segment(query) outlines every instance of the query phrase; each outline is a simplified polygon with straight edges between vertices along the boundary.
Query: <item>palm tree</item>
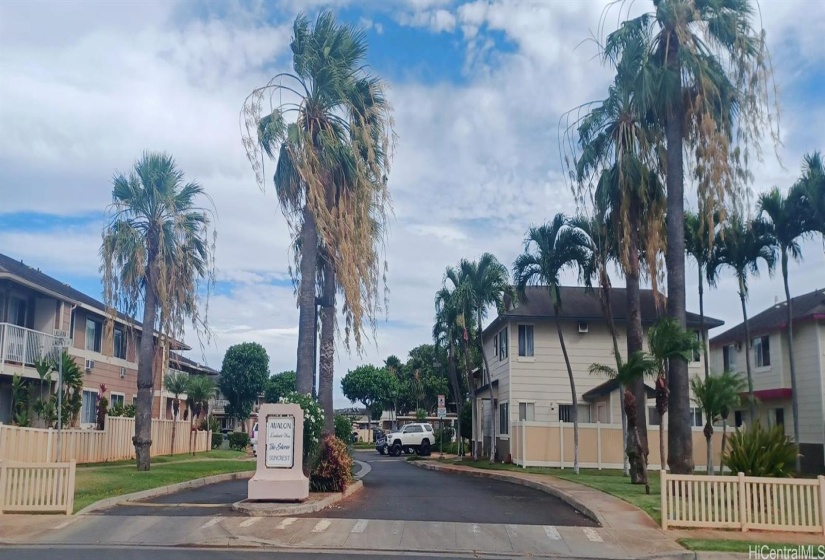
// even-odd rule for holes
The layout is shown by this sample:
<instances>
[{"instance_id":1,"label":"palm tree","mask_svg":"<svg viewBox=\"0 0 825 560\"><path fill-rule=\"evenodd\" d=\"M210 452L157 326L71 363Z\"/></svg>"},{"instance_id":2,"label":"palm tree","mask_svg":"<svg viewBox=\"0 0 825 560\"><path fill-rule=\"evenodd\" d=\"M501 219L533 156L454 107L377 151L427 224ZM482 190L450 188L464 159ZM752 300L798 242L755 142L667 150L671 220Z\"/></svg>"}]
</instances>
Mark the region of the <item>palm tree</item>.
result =
<instances>
[{"instance_id":1,"label":"palm tree","mask_svg":"<svg viewBox=\"0 0 825 560\"><path fill-rule=\"evenodd\" d=\"M825 245L825 168L820 151L804 155L803 175L797 183L802 191L804 199L806 230L819 232L823 237L823 241Z\"/></svg>"},{"instance_id":2,"label":"palm tree","mask_svg":"<svg viewBox=\"0 0 825 560\"><path fill-rule=\"evenodd\" d=\"M567 267L577 268L582 276L586 270L588 261L592 258L590 252L590 241L584 231L570 225L569 219L559 212L551 222L528 230L524 245L524 253L517 257L513 266L513 274L517 290L522 298L526 297L525 290L528 285L542 284L548 287L553 306L557 331L568 374L571 391L574 432L574 470L577 475L579 471L578 454L578 418L577 411L578 403L573 372L564 339L560 316L562 309L560 285L560 274Z\"/></svg>"},{"instance_id":3,"label":"palm tree","mask_svg":"<svg viewBox=\"0 0 825 560\"><path fill-rule=\"evenodd\" d=\"M719 382L722 389L731 392L732 394L721 400L720 413L722 424L722 436L721 449L720 472L722 472L724 467L724 458L726 450L727 436L727 420L730 414L733 410L741 405L741 395L746 391L747 387L746 383L739 374L735 372L726 371L721 374L723 380Z\"/></svg>"},{"instance_id":4,"label":"palm tree","mask_svg":"<svg viewBox=\"0 0 825 560\"><path fill-rule=\"evenodd\" d=\"M435 299L436 318L433 330L433 338L436 347L447 350L448 372L456 404L459 451L459 456L464 456L463 440L461 428L462 411L465 399L457 371L456 356L455 351L458 341L461 337L461 330L458 324L458 306L453 293L448 288L444 287L437 292Z\"/></svg>"},{"instance_id":5,"label":"palm tree","mask_svg":"<svg viewBox=\"0 0 825 560\"><path fill-rule=\"evenodd\" d=\"M767 224L761 218L746 223L739 214L734 214L717 234L707 271L708 283L715 287L722 266L727 266L733 269L738 282L738 289L743 315L745 330L745 351L751 424L756 420L756 414L751 366L750 345L751 341L746 302L748 294L747 278L749 273L755 276L759 273L759 260L763 260L772 275L775 263L775 241Z\"/></svg>"},{"instance_id":6,"label":"palm tree","mask_svg":"<svg viewBox=\"0 0 825 560\"><path fill-rule=\"evenodd\" d=\"M656 360L643 352L634 352L622 366L617 369L603 364L594 363L590 367L590 374L601 374L617 380L621 386L630 387L635 380L640 379L644 382L644 377L655 375L657 368ZM628 432L633 435L634 442L633 449L628 449L628 454L634 453L643 473L636 483L645 483L646 493L651 493L647 473L647 464L638 430L639 419L637 415L637 408L634 394L629 390L624 390L624 406L628 421Z\"/></svg>"},{"instance_id":7,"label":"palm tree","mask_svg":"<svg viewBox=\"0 0 825 560\"><path fill-rule=\"evenodd\" d=\"M663 168L666 172L667 198L666 226L667 312L684 327L686 322L684 212L684 158L689 149L695 162L700 207L710 222L713 209L728 195L739 195L750 175L747 168L752 149L759 155L761 135L768 129L777 140L769 99L770 62L763 33L752 26L753 8L749 0L655 0L654 11L626 21L606 39L604 56L614 62L630 55L640 62L632 70L633 89L657 125L656 149L663 154ZM675 421L669 424L669 465L674 473L686 474L692 472L692 438L689 420L690 397L687 363L675 356L671 361L669 372L670 408Z\"/></svg>"},{"instance_id":8,"label":"palm tree","mask_svg":"<svg viewBox=\"0 0 825 560\"><path fill-rule=\"evenodd\" d=\"M138 388L134 442L138 470L150 470L151 416L154 382L153 365L157 350L158 338L152 334L157 325L166 340L182 334L184 319L189 318L195 326L206 324L199 312L200 280L207 279L206 292L208 296L213 276L213 248L209 243L209 220L206 211L196 205L198 198L205 195L202 187L194 182L184 183L184 176L170 155L146 152L129 175L117 174L113 181L112 218L104 231L101 250L104 296L108 305L133 317L141 306L143 310L143 335L140 339L137 382Z\"/></svg>"},{"instance_id":9,"label":"palm tree","mask_svg":"<svg viewBox=\"0 0 825 560\"><path fill-rule=\"evenodd\" d=\"M505 298L512 298L515 294L510 284L507 268L502 264L491 253L484 253L477 262L462 259L459 264L460 276L466 283L466 296L469 300L470 306L475 313L477 333L477 344L482 358L484 374L482 385L490 383L490 369L482 338L483 321L487 314L488 307L493 306L500 312L504 311ZM492 461L495 456L495 436L490 449L490 457ZM492 416L492 433L495 434L495 412Z\"/></svg>"},{"instance_id":10,"label":"palm tree","mask_svg":"<svg viewBox=\"0 0 825 560\"><path fill-rule=\"evenodd\" d=\"M173 418L170 455L174 453L177 421L180 407L180 395L186 393L189 382L189 376L183 372L178 371L167 373L163 380L163 388L174 395L173 404Z\"/></svg>"},{"instance_id":11,"label":"palm tree","mask_svg":"<svg viewBox=\"0 0 825 560\"><path fill-rule=\"evenodd\" d=\"M205 376L201 375L189 377L186 389L189 404L191 402L190 427L190 449L194 456L194 450L192 438L195 423L199 418L201 413L204 409L208 411L208 401L217 394L217 389L212 380Z\"/></svg>"},{"instance_id":12,"label":"palm tree","mask_svg":"<svg viewBox=\"0 0 825 560\"><path fill-rule=\"evenodd\" d=\"M707 471L710 476L714 474L713 462L712 437L714 432L713 424L722 419L726 418L729 411L738 406L741 400L741 392L745 384L739 375L729 372L725 372L721 375L715 375L702 379L696 376L691 380L691 386L695 402L703 412L705 419L704 433L707 444Z\"/></svg>"},{"instance_id":13,"label":"palm tree","mask_svg":"<svg viewBox=\"0 0 825 560\"><path fill-rule=\"evenodd\" d=\"M805 221L806 212L803 186L797 184L792 187L788 193L787 197L783 197L778 188L774 187L770 192L761 194L759 198L760 215L767 215L770 219L770 232L779 250L782 276L786 299L787 332L792 398L792 408L794 435L794 440L799 443L799 414L793 334L793 313L788 278L788 261L789 255L798 262L802 257L801 250L798 240L809 234ZM796 471L800 472L801 467L799 454L796 457Z\"/></svg>"},{"instance_id":14,"label":"palm tree","mask_svg":"<svg viewBox=\"0 0 825 560\"><path fill-rule=\"evenodd\" d=\"M704 278L711 252L711 242L713 238L710 229L704 219L704 215L687 211L684 218L685 244L686 254L694 259L697 263L700 318L700 335L704 362L705 378L709 377L709 363L708 348L704 318ZM686 356L687 360L691 360L691 356Z\"/></svg>"},{"instance_id":15,"label":"palm tree","mask_svg":"<svg viewBox=\"0 0 825 560\"><path fill-rule=\"evenodd\" d=\"M668 398L667 371L669 361L673 357L680 357L687 361L691 359L699 344L690 331L681 327L677 321L670 317L663 317L648 330L648 345L651 357L656 361L657 369L657 375L655 384L656 402L656 407L659 418L659 441L661 464L661 469L665 470L664 416L667 412Z\"/></svg>"},{"instance_id":16,"label":"palm tree","mask_svg":"<svg viewBox=\"0 0 825 560\"><path fill-rule=\"evenodd\" d=\"M289 227L301 240L299 296L299 327L296 375L298 392L306 394L312 389L316 316L316 285L319 251L323 261L321 311L322 328L319 371L319 398L332 427L332 377L335 319L335 293L340 290L344 296L345 344L351 335L360 351L365 321L372 324L381 305L379 285L383 278L380 254L389 204L387 178L393 142L391 109L384 95L384 83L369 72L364 60L367 48L364 31L337 22L330 10L319 13L313 28L304 14L296 17L291 45L294 71L281 73L247 97L242 110L244 144L259 185L263 185L263 154L277 160L274 176L276 194ZM294 116L296 121L287 123L286 118Z\"/></svg>"}]
</instances>

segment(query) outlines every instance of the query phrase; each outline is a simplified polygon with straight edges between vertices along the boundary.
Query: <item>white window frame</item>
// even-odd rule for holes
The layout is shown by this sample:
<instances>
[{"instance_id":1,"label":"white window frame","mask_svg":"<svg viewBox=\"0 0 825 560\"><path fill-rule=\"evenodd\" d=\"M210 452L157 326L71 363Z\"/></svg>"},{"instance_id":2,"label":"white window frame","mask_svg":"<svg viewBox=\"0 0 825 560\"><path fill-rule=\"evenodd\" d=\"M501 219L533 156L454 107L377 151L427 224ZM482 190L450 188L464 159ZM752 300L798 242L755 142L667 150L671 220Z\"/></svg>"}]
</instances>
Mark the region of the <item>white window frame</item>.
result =
<instances>
[{"instance_id":1,"label":"white window frame","mask_svg":"<svg viewBox=\"0 0 825 560\"><path fill-rule=\"evenodd\" d=\"M659 418L658 412L655 406L648 406L648 425L653 426L659 426L661 423L661 418Z\"/></svg>"},{"instance_id":2,"label":"white window frame","mask_svg":"<svg viewBox=\"0 0 825 560\"><path fill-rule=\"evenodd\" d=\"M723 362L725 353L727 353L728 358L727 363L723 363L723 371L738 372L738 352L735 344L728 344L723 347Z\"/></svg>"},{"instance_id":3,"label":"white window frame","mask_svg":"<svg viewBox=\"0 0 825 560\"><path fill-rule=\"evenodd\" d=\"M700 427L704 426L704 413L700 407L690 407L691 425L693 427ZM697 413L698 415L698 424L697 421Z\"/></svg>"},{"instance_id":4,"label":"white window frame","mask_svg":"<svg viewBox=\"0 0 825 560\"><path fill-rule=\"evenodd\" d=\"M128 353L128 347L127 332L124 326L115 324L112 331L112 356L116 358L126 360ZM117 356L117 347L115 343L116 339L115 333L120 330L123 347L123 356Z\"/></svg>"},{"instance_id":5,"label":"white window frame","mask_svg":"<svg viewBox=\"0 0 825 560\"><path fill-rule=\"evenodd\" d=\"M110 399L109 406L110 410L114 405L114 398L118 396L121 400L121 406L124 407L126 406L125 395L126 394L122 393L112 391L110 394L111 398Z\"/></svg>"},{"instance_id":6,"label":"white window frame","mask_svg":"<svg viewBox=\"0 0 825 560\"><path fill-rule=\"evenodd\" d=\"M85 387L83 387L81 393L81 403L80 420L79 422L81 426L89 427L90 426L96 426L97 422L96 413L97 404L99 396L99 389L88 389ZM92 422L85 422L84 411L84 395L88 392L94 394L93 406L92 411Z\"/></svg>"},{"instance_id":7,"label":"white window frame","mask_svg":"<svg viewBox=\"0 0 825 560\"><path fill-rule=\"evenodd\" d=\"M519 401L518 417L519 421L531 422L535 420L535 401ZM528 417L531 415L527 413L532 409L532 419ZM522 414L522 404L524 407L524 414Z\"/></svg>"},{"instance_id":8,"label":"white window frame","mask_svg":"<svg viewBox=\"0 0 825 560\"><path fill-rule=\"evenodd\" d=\"M697 363L701 362L702 358L703 351L702 346L702 341L703 343L701 332L698 330L694 330L695 335L698 346L697 348L693 350L692 363Z\"/></svg>"},{"instance_id":9,"label":"white window frame","mask_svg":"<svg viewBox=\"0 0 825 560\"><path fill-rule=\"evenodd\" d=\"M760 368L771 368L770 335L763 335L752 339L751 345L753 350L755 367ZM767 364L765 364L765 354L767 357ZM762 343L766 340L767 344ZM767 346L767 352L764 350Z\"/></svg>"},{"instance_id":10,"label":"white window frame","mask_svg":"<svg viewBox=\"0 0 825 560\"><path fill-rule=\"evenodd\" d=\"M533 359L535 355L535 328L533 324L526 323L522 324L518 324L518 356L521 358ZM524 329L524 353L522 353L522 329Z\"/></svg>"},{"instance_id":11,"label":"white window frame","mask_svg":"<svg viewBox=\"0 0 825 560\"><path fill-rule=\"evenodd\" d=\"M509 344L508 327L505 326L499 333L499 360L501 361L507 359L509 354L508 345Z\"/></svg>"},{"instance_id":12,"label":"white window frame","mask_svg":"<svg viewBox=\"0 0 825 560\"><path fill-rule=\"evenodd\" d=\"M102 334L103 325L102 321L90 317L86 317L85 330L85 349L88 351L101 353L102 349ZM91 341L91 346L90 348L89 331L89 323L95 324L94 335Z\"/></svg>"},{"instance_id":13,"label":"white window frame","mask_svg":"<svg viewBox=\"0 0 825 560\"><path fill-rule=\"evenodd\" d=\"M499 436L503 438L509 438L509 401L499 402L498 410L499 416L499 421L497 427Z\"/></svg>"}]
</instances>

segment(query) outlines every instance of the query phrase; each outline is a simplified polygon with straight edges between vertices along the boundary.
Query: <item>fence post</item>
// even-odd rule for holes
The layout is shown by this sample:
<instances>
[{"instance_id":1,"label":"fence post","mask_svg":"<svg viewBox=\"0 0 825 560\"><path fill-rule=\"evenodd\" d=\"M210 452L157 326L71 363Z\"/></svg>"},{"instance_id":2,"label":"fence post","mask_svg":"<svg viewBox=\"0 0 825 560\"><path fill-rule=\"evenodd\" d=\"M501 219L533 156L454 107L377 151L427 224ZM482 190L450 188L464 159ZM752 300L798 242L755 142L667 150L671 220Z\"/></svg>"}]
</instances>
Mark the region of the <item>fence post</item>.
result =
<instances>
[{"instance_id":1,"label":"fence post","mask_svg":"<svg viewBox=\"0 0 825 560\"><path fill-rule=\"evenodd\" d=\"M667 495L669 483L667 480L667 472L664 470L660 470L660 496L661 518L661 525L663 530L668 529L668 511L667 507L668 499Z\"/></svg>"},{"instance_id":2,"label":"fence post","mask_svg":"<svg viewBox=\"0 0 825 560\"><path fill-rule=\"evenodd\" d=\"M75 489L76 461L76 459L71 459L69 467L69 474L67 488L67 496L66 515L71 515L73 510L74 495Z\"/></svg>"},{"instance_id":3,"label":"fence post","mask_svg":"<svg viewBox=\"0 0 825 560\"><path fill-rule=\"evenodd\" d=\"M0 459L0 517L5 512L3 511L6 501L6 463Z\"/></svg>"},{"instance_id":4,"label":"fence post","mask_svg":"<svg viewBox=\"0 0 825 560\"><path fill-rule=\"evenodd\" d=\"M521 422L521 430L522 430L521 434L522 458L522 464L524 470L527 466L526 447L526 420Z\"/></svg>"},{"instance_id":5,"label":"fence post","mask_svg":"<svg viewBox=\"0 0 825 560\"><path fill-rule=\"evenodd\" d=\"M825 536L825 476L821 475L816 478L818 478L820 494L820 521L822 525L822 531Z\"/></svg>"},{"instance_id":6,"label":"fence post","mask_svg":"<svg viewBox=\"0 0 825 560\"><path fill-rule=\"evenodd\" d=\"M602 448L601 441L601 424L598 420L596 424L597 428L597 454L598 470L602 470L602 451L601 446Z\"/></svg>"},{"instance_id":7,"label":"fence post","mask_svg":"<svg viewBox=\"0 0 825 560\"><path fill-rule=\"evenodd\" d=\"M746 491L745 475L740 471L737 476L738 478L738 495L739 507L740 521L742 532L748 532L747 523Z\"/></svg>"},{"instance_id":8,"label":"fence post","mask_svg":"<svg viewBox=\"0 0 825 560\"><path fill-rule=\"evenodd\" d=\"M560 467L563 471L564 467L564 422L560 421Z\"/></svg>"},{"instance_id":9,"label":"fence post","mask_svg":"<svg viewBox=\"0 0 825 560\"><path fill-rule=\"evenodd\" d=\"M50 427L48 430L47 439L46 462L52 462L52 447L53 431Z\"/></svg>"}]
</instances>

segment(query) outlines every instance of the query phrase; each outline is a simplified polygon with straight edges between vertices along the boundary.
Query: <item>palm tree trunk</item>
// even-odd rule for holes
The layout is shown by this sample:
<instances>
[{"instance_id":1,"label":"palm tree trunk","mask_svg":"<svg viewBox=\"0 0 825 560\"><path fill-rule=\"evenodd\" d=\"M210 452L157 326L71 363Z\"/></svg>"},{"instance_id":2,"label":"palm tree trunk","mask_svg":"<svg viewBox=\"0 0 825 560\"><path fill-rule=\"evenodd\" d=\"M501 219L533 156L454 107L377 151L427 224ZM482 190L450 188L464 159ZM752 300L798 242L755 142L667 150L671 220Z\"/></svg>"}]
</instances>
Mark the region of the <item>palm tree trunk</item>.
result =
<instances>
[{"instance_id":1,"label":"palm tree trunk","mask_svg":"<svg viewBox=\"0 0 825 560\"><path fill-rule=\"evenodd\" d=\"M744 343L747 375L749 399L749 406L751 425L755 424L756 418L756 414L752 373L751 367L750 344L751 337L745 299L745 291L743 278L740 274L739 281L739 293L743 314L745 329L745 345Z\"/></svg>"},{"instance_id":2,"label":"palm tree trunk","mask_svg":"<svg viewBox=\"0 0 825 560\"><path fill-rule=\"evenodd\" d=\"M666 176L667 198L666 233L667 309L668 315L674 318L681 327L686 327L685 261L683 141L684 111L681 94L677 94L671 101L672 105L667 115L665 127L667 145L666 152ZM679 357L671 357L668 377L670 421L668 425L668 464L673 474L691 474L694 468L690 414L690 393L687 362ZM667 61L677 67L672 69L676 76L682 75L678 60L678 38L671 32L669 39Z\"/></svg>"},{"instance_id":3,"label":"palm tree trunk","mask_svg":"<svg viewBox=\"0 0 825 560\"><path fill-rule=\"evenodd\" d=\"M325 415L325 433L334 434L333 386L334 364L335 296L335 273L333 264L328 256L324 258L324 276L323 295L320 314L321 326L321 336L319 358L318 398Z\"/></svg>"},{"instance_id":4,"label":"palm tree trunk","mask_svg":"<svg viewBox=\"0 0 825 560\"><path fill-rule=\"evenodd\" d=\"M712 424L709 419L708 419L704 428L704 433L706 440L707 454L706 461L707 469L707 473L710 477L714 475L713 463L712 442L713 428Z\"/></svg>"},{"instance_id":5,"label":"palm tree trunk","mask_svg":"<svg viewBox=\"0 0 825 560\"><path fill-rule=\"evenodd\" d=\"M472 420L474 429L472 433L475 433L475 429L478 418L478 412L477 402L473 387L470 356L469 353L469 345L468 341L465 341L463 347L467 385L470 391L472 400ZM476 434L476 439L481 439L481 442L477 441L473 441L472 456L475 461L481 456L481 447L483 443L483 433L479 434ZM483 432L483 427L481 431Z\"/></svg>"},{"instance_id":6,"label":"palm tree trunk","mask_svg":"<svg viewBox=\"0 0 825 560\"><path fill-rule=\"evenodd\" d=\"M666 470L665 453L664 425L664 417L660 415L659 422L659 439L660 461L660 470Z\"/></svg>"},{"instance_id":7,"label":"palm tree trunk","mask_svg":"<svg viewBox=\"0 0 825 560\"><path fill-rule=\"evenodd\" d=\"M726 445L727 435L726 433L727 429L727 414L722 416L722 440L721 444L720 465L720 474L725 474L723 473L724 467L724 457L726 449Z\"/></svg>"},{"instance_id":8,"label":"palm tree trunk","mask_svg":"<svg viewBox=\"0 0 825 560\"><path fill-rule=\"evenodd\" d=\"M610 293L611 289L609 277L602 264L600 267L600 282L602 294L601 301L603 312L607 320L608 328L612 339L614 355L618 371L622 363L612 310L611 299ZM624 406L620 406L621 413L622 439L623 443L627 441L627 420ZM623 452L623 472L625 476L629 476L629 467L627 454ZM625 388L620 385L620 395L623 395Z\"/></svg>"},{"instance_id":9,"label":"palm tree trunk","mask_svg":"<svg viewBox=\"0 0 825 560\"><path fill-rule=\"evenodd\" d=\"M627 351L629 356L644 349L643 332L641 321L639 244L639 221L638 209L633 206L630 212L630 232L629 255L628 259L629 269L625 271L626 286L627 326ZM635 426L637 436L641 449L641 455L638 459L642 463L646 463L649 452L648 448L646 418L647 400L645 383L641 376L632 381L630 388L635 400L637 419ZM647 480L642 478L646 470L643 465L637 464L635 469L631 463L631 482L635 484L647 484Z\"/></svg>"},{"instance_id":10,"label":"palm tree trunk","mask_svg":"<svg viewBox=\"0 0 825 560\"><path fill-rule=\"evenodd\" d=\"M491 383L491 378L488 360L484 348L482 336L483 332L482 327L482 317L481 308L479 307L477 311L478 331L478 340L484 367L484 371L482 377L482 381L488 383L491 401L493 403L493 393ZM494 462L496 449L495 438L496 431L495 426L496 411L493 409L492 420L492 439L490 455L490 460Z\"/></svg>"},{"instance_id":11,"label":"palm tree trunk","mask_svg":"<svg viewBox=\"0 0 825 560\"><path fill-rule=\"evenodd\" d=\"M572 409L574 433L574 473L579 474L579 461L578 444L579 442L577 408L578 404L574 378L566 347L559 317L560 310L558 305L554 303L555 322L560 343L568 374L571 391L572 403Z\"/></svg>"},{"instance_id":12,"label":"palm tree trunk","mask_svg":"<svg viewBox=\"0 0 825 560\"><path fill-rule=\"evenodd\" d=\"M788 333L788 341L790 372L792 396L792 408L794 439L795 443L799 446L799 415L798 398L794 352L793 329L793 321L792 300L790 296L788 278L788 257L786 248L782 245L781 252L781 262L784 287L786 298ZM797 473L801 472L801 457L797 452L795 464L795 468Z\"/></svg>"},{"instance_id":13,"label":"palm tree trunk","mask_svg":"<svg viewBox=\"0 0 825 560\"><path fill-rule=\"evenodd\" d=\"M463 396L460 387L455 360L453 340L450 340L448 354L448 371L453 389L454 397L456 400L457 422L458 434L458 448L459 456L463 457L463 453L464 449L461 428L461 415L463 407Z\"/></svg>"},{"instance_id":14,"label":"palm tree trunk","mask_svg":"<svg viewBox=\"0 0 825 560\"><path fill-rule=\"evenodd\" d=\"M296 391L301 394L308 394L312 392L315 359L316 317L316 278L318 243L318 234L316 221L308 204L303 211L303 221L301 231L301 247L299 301L299 325L296 376Z\"/></svg>"},{"instance_id":15,"label":"palm tree trunk","mask_svg":"<svg viewBox=\"0 0 825 560\"><path fill-rule=\"evenodd\" d=\"M154 264L155 255L151 248L148 259L143 319L143 333L140 340L137 380L138 393L135 420L135 434L133 438L133 443L135 448L137 471L150 471L150 463L152 403L154 382L153 370L154 360L154 330L157 308L157 299L153 288Z\"/></svg>"},{"instance_id":16,"label":"palm tree trunk","mask_svg":"<svg viewBox=\"0 0 825 560\"><path fill-rule=\"evenodd\" d=\"M709 362L708 347L706 338L707 334L705 327L705 321L703 301L704 284L702 270L702 265L697 261L698 272L699 292L700 322L700 333L703 352L705 379L709 378Z\"/></svg>"},{"instance_id":17,"label":"palm tree trunk","mask_svg":"<svg viewBox=\"0 0 825 560\"><path fill-rule=\"evenodd\" d=\"M177 413L175 410L178 409L179 411L179 402L178 395L176 395L173 404L173 421L171 437L171 442L170 455L174 455L176 433Z\"/></svg>"}]
</instances>

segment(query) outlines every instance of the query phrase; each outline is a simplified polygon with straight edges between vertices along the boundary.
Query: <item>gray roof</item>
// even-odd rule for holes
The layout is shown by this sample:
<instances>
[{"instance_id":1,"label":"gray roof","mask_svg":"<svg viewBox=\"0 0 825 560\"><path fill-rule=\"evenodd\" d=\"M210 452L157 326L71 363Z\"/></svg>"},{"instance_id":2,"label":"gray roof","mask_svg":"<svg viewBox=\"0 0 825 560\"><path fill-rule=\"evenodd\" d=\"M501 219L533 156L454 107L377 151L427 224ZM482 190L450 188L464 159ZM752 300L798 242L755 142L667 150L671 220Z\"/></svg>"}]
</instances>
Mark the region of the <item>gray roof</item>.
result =
<instances>
[{"instance_id":1,"label":"gray roof","mask_svg":"<svg viewBox=\"0 0 825 560\"><path fill-rule=\"evenodd\" d=\"M613 392L620 389L620 382L614 378L608 380L600 385L586 392L582 395L582 399L586 401L593 401L608 395ZM655 397L655 389L646 384L644 384L647 398L651 398Z\"/></svg>"},{"instance_id":2,"label":"gray roof","mask_svg":"<svg viewBox=\"0 0 825 560\"><path fill-rule=\"evenodd\" d=\"M792 310L794 323L806 320L825 320L825 287L809 293L792 298ZM749 326L752 336L758 335L787 328L787 303L783 301L772 306L749 318ZM745 330L743 322L718 335L711 339L710 343L714 345L745 340Z\"/></svg>"},{"instance_id":3,"label":"gray roof","mask_svg":"<svg viewBox=\"0 0 825 560\"><path fill-rule=\"evenodd\" d=\"M589 289L582 287L560 287L561 307L560 319L568 321L605 321L600 300L600 288ZM495 319L485 330L485 334L497 328L506 319L555 319L555 314L548 286L530 286L525 289L525 297L514 307L510 307L506 312ZM653 325L665 312L666 298L662 295L660 307L657 308L652 290L641 289L640 296L642 323L646 325ZM626 292L625 288L612 288L610 292L612 312L615 324L627 323ZM698 314L687 312L687 327L698 328L700 324L700 318ZM711 317L705 316L705 328L710 329L723 325L723 321Z\"/></svg>"}]
</instances>

